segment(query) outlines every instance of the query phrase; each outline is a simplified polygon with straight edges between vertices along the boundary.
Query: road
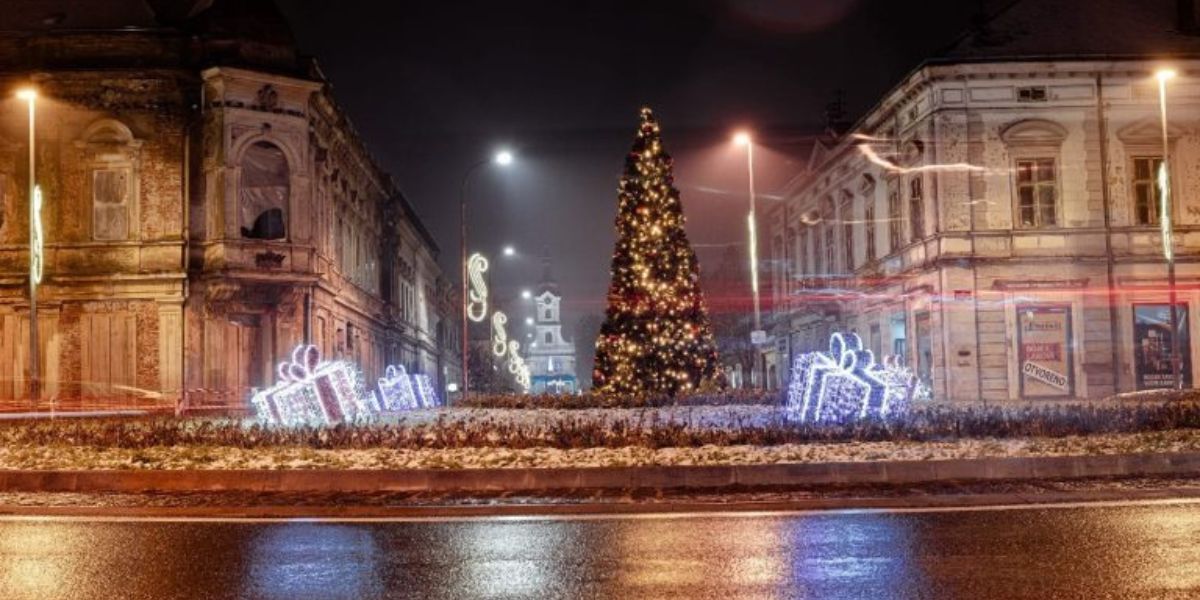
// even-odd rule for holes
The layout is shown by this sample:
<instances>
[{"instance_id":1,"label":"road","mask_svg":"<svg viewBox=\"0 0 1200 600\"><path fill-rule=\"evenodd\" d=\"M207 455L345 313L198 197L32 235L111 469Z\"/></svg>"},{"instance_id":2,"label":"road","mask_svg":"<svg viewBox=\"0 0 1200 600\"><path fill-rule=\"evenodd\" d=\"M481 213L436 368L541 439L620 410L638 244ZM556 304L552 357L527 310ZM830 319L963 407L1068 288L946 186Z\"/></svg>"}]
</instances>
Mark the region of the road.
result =
<instances>
[{"instance_id":1,"label":"road","mask_svg":"<svg viewBox=\"0 0 1200 600\"><path fill-rule=\"evenodd\" d=\"M477 518L456 520L264 521L12 518L0 520L0 599L84 599L251 598L299 600L311 598L689 598L1143 598L1200 597L1200 502L884 512L649 515L617 515L589 518Z\"/></svg>"}]
</instances>

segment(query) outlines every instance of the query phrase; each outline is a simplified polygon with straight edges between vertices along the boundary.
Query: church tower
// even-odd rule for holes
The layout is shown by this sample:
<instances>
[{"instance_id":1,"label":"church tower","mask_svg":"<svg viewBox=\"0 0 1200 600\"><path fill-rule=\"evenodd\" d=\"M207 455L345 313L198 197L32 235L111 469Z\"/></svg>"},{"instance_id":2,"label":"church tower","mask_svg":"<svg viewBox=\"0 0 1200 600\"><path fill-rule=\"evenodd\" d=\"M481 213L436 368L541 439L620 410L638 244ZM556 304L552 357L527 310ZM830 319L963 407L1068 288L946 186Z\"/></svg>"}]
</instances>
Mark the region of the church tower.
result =
<instances>
[{"instance_id":1,"label":"church tower","mask_svg":"<svg viewBox=\"0 0 1200 600\"><path fill-rule=\"evenodd\" d=\"M578 382L575 372L576 360L574 343L565 340L562 333L561 314L561 295L551 273L549 251L545 250L543 257L543 275L535 296L535 329L534 338L528 349L528 355L531 371L531 392L535 394L572 394L578 391Z\"/></svg>"}]
</instances>

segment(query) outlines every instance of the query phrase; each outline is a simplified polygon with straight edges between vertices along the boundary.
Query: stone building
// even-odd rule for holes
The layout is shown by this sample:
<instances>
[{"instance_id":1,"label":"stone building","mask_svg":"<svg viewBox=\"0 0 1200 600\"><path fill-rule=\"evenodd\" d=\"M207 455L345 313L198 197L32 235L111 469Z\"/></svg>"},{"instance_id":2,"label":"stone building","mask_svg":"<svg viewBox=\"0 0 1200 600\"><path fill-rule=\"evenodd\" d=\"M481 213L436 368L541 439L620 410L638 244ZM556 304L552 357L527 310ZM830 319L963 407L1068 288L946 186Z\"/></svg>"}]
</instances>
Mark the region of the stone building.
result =
<instances>
[{"instance_id":1,"label":"stone building","mask_svg":"<svg viewBox=\"0 0 1200 600\"><path fill-rule=\"evenodd\" d=\"M100 4L52 1L19 4L4 17L0 38L0 192L4 208L0 232L0 398L26 398L28 370L28 159L26 106L12 94L23 85L37 88L36 179L44 192L45 274L38 301L43 398L101 400L179 409L237 409L245 407L251 388L273 384L275 367L298 343L314 342L328 358L348 358L361 365L369 382L389 363L452 380L457 376L452 289L435 264L438 248L390 177L377 166L338 105L314 60L299 56L286 22L269 0L116 0Z\"/></svg>"},{"instance_id":2,"label":"stone building","mask_svg":"<svg viewBox=\"0 0 1200 600\"><path fill-rule=\"evenodd\" d=\"M1169 66L1179 74L1166 83L1167 136L1186 385L1196 380L1195 342L1200 333L1191 317L1200 307L1200 45L1192 0L1099 0L1088 3L1026 0L1018 2L903 78L846 134L813 149L808 171L796 177L767 221L776 301L768 359L784 379L788 360L799 352L824 348L831 330L856 330L876 356L900 354L942 399L1000 401L1101 398L1116 392L1168 386L1171 382L1167 292L1156 176L1163 154L1157 70Z\"/></svg>"}]
</instances>

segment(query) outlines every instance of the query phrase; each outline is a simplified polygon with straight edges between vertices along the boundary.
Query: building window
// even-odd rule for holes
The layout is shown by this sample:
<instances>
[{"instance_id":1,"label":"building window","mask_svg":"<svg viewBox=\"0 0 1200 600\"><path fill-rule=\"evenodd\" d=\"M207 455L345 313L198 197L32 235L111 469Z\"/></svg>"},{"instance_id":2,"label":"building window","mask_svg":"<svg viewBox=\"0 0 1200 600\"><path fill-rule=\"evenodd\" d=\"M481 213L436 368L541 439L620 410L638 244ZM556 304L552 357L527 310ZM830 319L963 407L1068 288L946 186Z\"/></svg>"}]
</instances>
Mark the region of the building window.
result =
<instances>
[{"instance_id":1,"label":"building window","mask_svg":"<svg viewBox=\"0 0 1200 600\"><path fill-rule=\"evenodd\" d=\"M290 175L286 157L276 145L259 141L247 148L241 160L240 205L241 233L243 237L255 239L282 239L286 237L285 226L285 212L290 192Z\"/></svg>"},{"instance_id":2,"label":"building window","mask_svg":"<svg viewBox=\"0 0 1200 600\"><path fill-rule=\"evenodd\" d=\"M836 269L834 260L835 254L835 228L831 225L826 228L824 235L824 259L825 273L831 275L835 273Z\"/></svg>"},{"instance_id":3,"label":"building window","mask_svg":"<svg viewBox=\"0 0 1200 600\"><path fill-rule=\"evenodd\" d=\"M870 262L876 260L875 220L875 210L873 198L868 198L864 207L864 218L863 225L865 241L866 262Z\"/></svg>"},{"instance_id":4,"label":"building window","mask_svg":"<svg viewBox=\"0 0 1200 600\"><path fill-rule=\"evenodd\" d=\"M847 220L843 225L843 242L845 271L852 272L855 266L854 253L854 228L852 220Z\"/></svg>"},{"instance_id":5,"label":"building window","mask_svg":"<svg viewBox=\"0 0 1200 600\"><path fill-rule=\"evenodd\" d=\"M797 235L796 243L797 247L796 263L796 267L794 271L794 276L798 279L804 279L808 270L808 252L807 248L808 242L808 232L803 232Z\"/></svg>"},{"instance_id":6,"label":"building window","mask_svg":"<svg viewBox=\"0 0 1200 600\"><path fill-rule=\"evenodd\" d=\"M553 337L551 332L546 332L544 338L545 343L548 344L552 344L553 341Z\"/></svg>"},{"instance_id":7,"label":"building window","mask_svg":"<svg viewBox=\"0 0 1200 600\"><path fill-rule=\"evenodd\" d=\"M901 232L902 226L901 205L899 192L894 186L890 186L888 197L888 216L889 248L893 252L899 249L901 244Z\"/></svg>"},{"instance_id":8,"label":"building window","mask_svg":"<svg viewBox=\"0 0 1200 600\"><path fill-rule=\"evenodd\" d=\"M1163 162L1161 157L1138 157L1133 160L1133 184L1135 223L1139 225L1155 225L1159 223L1162 206L1162 197L1158 179L1158 174Z\"/></svg>"},{"instance_id":9,"label":"building window","mask_svg":"<svg viewBox=\"0 0 1200 600\"><path fill-rule=\"evenodd\" d=\"M107 168L93 170L93 232L95 240L124 240L129 238L129 217L130 199L132 195L132 174L130 168Z\"/></svg>"},{"instance_id":10,"label":"building window","mask_svg":"<svg viewBox=\"0 0 1200 600\"><path fill-rule=\"evenodd\" d=\"M914 241L922 239L925 235L923 218L924 214L923 191L923 179L919 174L909 181L909 215L911 239Z\"/></svg>"},{"instance_id":11,"label":"building window","mask_svg":"<svg viewBox=\"0 0 1200 600\"><path fill-rule=\"evenodd\" d=\"M1018 223L1022 227L1049 227L1057 224L1057 190L1055 160L1050 158L1017 160Z\"/></svg>"}]
</instances>

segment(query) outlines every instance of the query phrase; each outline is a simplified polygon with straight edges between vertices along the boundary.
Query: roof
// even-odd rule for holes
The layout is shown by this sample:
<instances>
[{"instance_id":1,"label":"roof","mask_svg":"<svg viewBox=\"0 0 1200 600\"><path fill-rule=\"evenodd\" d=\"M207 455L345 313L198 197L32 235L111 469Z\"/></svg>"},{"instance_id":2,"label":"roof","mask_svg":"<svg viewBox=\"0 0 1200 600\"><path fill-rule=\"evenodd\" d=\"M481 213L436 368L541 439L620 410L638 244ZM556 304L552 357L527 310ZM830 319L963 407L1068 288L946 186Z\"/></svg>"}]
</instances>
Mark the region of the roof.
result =
<instances>
[{"instance_id":1,"label":"roof","mask_svg":"<svg viewBox=\"0 0 1200 600\"><path fill-rule=\"evenodd\" d=\"M930 59L932 63L1009 59L1136 57L1200 55L1200 36L1196 35L1193 4L1192 24L1180 26L1179 0L1012 0Z\"/></svg>"}]
</instances>

